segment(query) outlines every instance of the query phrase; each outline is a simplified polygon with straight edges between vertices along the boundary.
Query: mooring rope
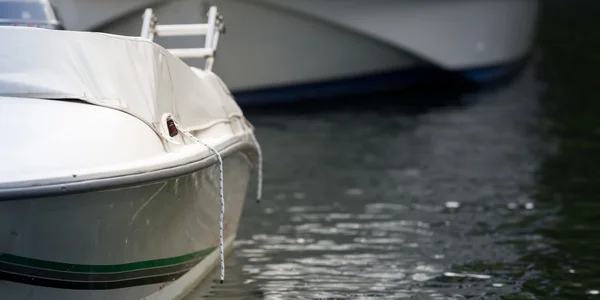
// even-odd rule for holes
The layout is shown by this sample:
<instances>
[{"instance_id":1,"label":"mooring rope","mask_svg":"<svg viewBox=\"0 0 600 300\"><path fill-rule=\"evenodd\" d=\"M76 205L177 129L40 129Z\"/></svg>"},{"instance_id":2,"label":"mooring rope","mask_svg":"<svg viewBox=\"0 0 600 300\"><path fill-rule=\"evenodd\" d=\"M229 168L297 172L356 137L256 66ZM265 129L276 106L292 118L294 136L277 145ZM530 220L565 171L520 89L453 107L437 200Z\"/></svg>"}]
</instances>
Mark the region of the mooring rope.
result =
<instances>
[{"instance_id":1,"label":"mooring rope","mask_svg":"<svg viewBox=\"0 0 600 300\"><path fill-rule=\"evenodd\" d=\"M204 143L184 129L176 122L173 122L177 129L185 135L196 142L205 146L213 152L217 158L219 166L220 179L219 183L220 187L220 198L221 206L219 224L219 239L220 261L220 268L221 270L220 281L221 285L224 281L225 274L224 253L223 228L225 207L224 193L223 166L223 162L220 153L208 144Z\"/></svg>"},{"instance_id":2,"label":"mooring rope","mask_svg":"<svg viewBox=\"0 0 600 300\"><path fill-rule=\"evenodd\" d=\"M257 190L257 202L260 202L262 197L263 174L263 160L262 151L260 145L257 140L254 134L251 135L257 149L258 157L258 172L257 185L258 183Z\"/></svg>"}]
</instances>

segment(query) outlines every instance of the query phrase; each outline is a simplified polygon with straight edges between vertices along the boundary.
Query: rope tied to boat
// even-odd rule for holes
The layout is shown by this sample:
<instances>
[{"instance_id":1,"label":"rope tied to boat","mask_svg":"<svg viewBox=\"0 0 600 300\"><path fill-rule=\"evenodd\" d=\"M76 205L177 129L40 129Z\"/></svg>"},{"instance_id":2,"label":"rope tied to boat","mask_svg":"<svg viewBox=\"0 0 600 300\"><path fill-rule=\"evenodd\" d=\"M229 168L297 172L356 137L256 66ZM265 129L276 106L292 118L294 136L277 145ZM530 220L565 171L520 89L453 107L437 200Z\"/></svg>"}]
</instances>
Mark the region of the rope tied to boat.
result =
<instances>
[{"instance_id":1,"label":"rope tied to boat","mask_svg":"<svg viewBox=\"0 0 600 300\"><path fill-rule=\"evenodd\" d=\"M251 135L255 145L257 149L258 159L258 164L257 193L257 202L258 204L261 200L262 196L263 174L263 159L261 147L256 138L255 135Z\"/></svg>"},{"instance_id":2,"label":"rope tied to boat","mask_svg":"<svg viewBox=\"0 0 600 300\"><path fill-rule=\"evenodd\" d=\"M181 127L177 122L173 122L177 129L189 138L197 143L205 146L211 150L216 156L218 161L220 177L219 176L220 201L221 207L220 211L219 228L219 240L220 262L220 284L224 283L225 272L224 257L223 225L224 221L225 204L224 193L223 166L223 162L220 153L215 149L211 146L201 141L193 135L186 130Z\"/></svg>"},{"instance_id":3,"label":"rope tied to boat","mask_svg":"<svg viewBox=\"0 0 600 300\"><path fill-rule=\"evenodd\" d=\"M205 146L213 152L217 158L219 166L220 179L219 183L220 191L220 201L221 205L219 225L219 234L220 266L221 272L220 283L224 282L225 271L224 260L224 251L223 230L225 206L224 192L223 165L222 157L218 151L211 146L203 142L183 128L177 122L173 121L173 123L178 130L182 132L183 134L197 143ZM262 150L254 134L251 135L251 136L256 147L258 156L257 203L261 200L262 196L263 174L263 161Z\"/></svg>"}]
</instances>

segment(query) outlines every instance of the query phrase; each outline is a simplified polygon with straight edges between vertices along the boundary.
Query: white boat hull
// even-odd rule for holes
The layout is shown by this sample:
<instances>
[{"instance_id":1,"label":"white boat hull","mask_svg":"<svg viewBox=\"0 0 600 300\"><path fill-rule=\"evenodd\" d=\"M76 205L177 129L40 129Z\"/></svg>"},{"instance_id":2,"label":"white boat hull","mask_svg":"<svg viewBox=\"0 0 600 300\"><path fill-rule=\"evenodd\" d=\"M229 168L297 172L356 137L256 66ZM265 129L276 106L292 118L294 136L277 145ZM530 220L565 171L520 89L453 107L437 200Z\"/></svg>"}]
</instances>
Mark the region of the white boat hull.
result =
<instances>
[{"instance_id":1,"label":"white boat hull","mask_svg":"<svg viewBox=\"0 0 600 300\"><path fill-rule=\"evenodd\" d=\"M483 82L497 78L511 70L508 66L521 60L527 55L532 45L537 18L538 0L428 0L424 1L406 0L387 1L339 0L212 0L226 17L227 33L222 36L214 71L221 76L235 94L238 103L316 96L328 97L332 95L400 87L429 77L417 78L424 70L443 73L450 72L476 82ZM177 20L185 22L198 22L204 19L206 4L191 0L183 0L155 6L155 13L163 20ZM110 20L98 27L102 31L127 35L138 35L141 21L137 13L116 21ZM156 42L167 47L190 46L190 40L185 44L177 38L156 38ZM189 60L190 65L202 66L203 61ZM399 72L419 70L418 74L409 73L403 76Z\"/></svg>"},{"instance_id":2,"label":"white boat hull","mask_svg":"<svg viewBox=\"0 0 600 300\"><path fill-rule=\"evenodd\" d=\"M62 31L22 27L0 27L0 38L12 47L0 48L0 128L11 128L0 151L0 296L5 299L177 299L186 294L221 261L220 253L230 251L236 234L250 176L260 150L251 126L220 79L210 71L192 68L165 49L147 39L86 32Z\"/></svg>"},{"instance_id":3,"label":"white boat hull","mask_svg":"<svg viewBox=\"0 0 600 300\"><path fill-rule=\"evenodd\" d=\"M157 293L149 299L171 299L175 295L182 295L201 279L199 275L186 282L177 282L195 266L201 262L205 273L219 264L219 204L218 166L214 164L193 173L147 184L80 194L0 202L0 295L7 299L138 299ZM243 152L233 152L224 159L225 208L224 233L229 251L236 233L250 175L251 164ZM175 290L168 290L169 285L177 285Z\"/></svg>"}]
</instances>

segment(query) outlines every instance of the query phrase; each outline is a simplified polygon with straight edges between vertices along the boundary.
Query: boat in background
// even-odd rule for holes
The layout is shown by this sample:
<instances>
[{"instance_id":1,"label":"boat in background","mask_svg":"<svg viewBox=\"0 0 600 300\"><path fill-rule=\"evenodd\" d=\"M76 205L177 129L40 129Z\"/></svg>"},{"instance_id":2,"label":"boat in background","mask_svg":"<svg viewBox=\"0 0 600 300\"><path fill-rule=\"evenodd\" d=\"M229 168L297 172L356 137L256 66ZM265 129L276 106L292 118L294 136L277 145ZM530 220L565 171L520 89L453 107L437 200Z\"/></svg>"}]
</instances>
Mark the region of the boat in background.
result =
<instances>
[{"instance_id":1,"label":"boat in background","mask_svg":"<svg viewBox=\"0 0 600 300\"><path fill-rule=\"evenodd\" d=\"M175 25L155 25L152 10L147 11L142 33L147 36L156 33L178 35L205 34L210 42L197 49L166 49L144 38L95 33L6 26L0 28L0 38L7 47L0 48L0 127L13 129L0 151L0 294L5 299L180 299L221 263L221 281L224 277L224 257L233 247L252 168L261 162L260 148L250 124L224 84L208 65L201 69L187 66L178 56L198 55L212 61L221 27L216 8L211 8L207 24Z\"/></svg>"},{"instance_id":2,"label":"boat in background","mask_svg":"<svg viewBox=\"0 0 600 300\"><path fill-rule=\"evenodd\" d=\"M208 4L218 4L221 11L229 17L227 34L223 36L219 52L220 61L215 66L215 72L225 80L241 105L289 101L310 98L329 98L397 89L449 76L477 84L491 82L507 75L525 63L532 47L538 15L538 0L264 0L182 0L178 1L163 1L156 9L165 20L174 19L192 23L201 21ZM129 6L129 14L121 11L110 16L109 1L97 4L80 0L57 0L87 7L88 12L94 12L93 22L86 17L64 22L76 30L98 30L111 33L132 35L142 20L136 12L136 3L150 0L127 0L114 7ZM171 38L157 38L156 42L167 47L179 47L190 42ZM203 65L203 60L189 60L190 65Z\"/></svg>"}]
</instances>

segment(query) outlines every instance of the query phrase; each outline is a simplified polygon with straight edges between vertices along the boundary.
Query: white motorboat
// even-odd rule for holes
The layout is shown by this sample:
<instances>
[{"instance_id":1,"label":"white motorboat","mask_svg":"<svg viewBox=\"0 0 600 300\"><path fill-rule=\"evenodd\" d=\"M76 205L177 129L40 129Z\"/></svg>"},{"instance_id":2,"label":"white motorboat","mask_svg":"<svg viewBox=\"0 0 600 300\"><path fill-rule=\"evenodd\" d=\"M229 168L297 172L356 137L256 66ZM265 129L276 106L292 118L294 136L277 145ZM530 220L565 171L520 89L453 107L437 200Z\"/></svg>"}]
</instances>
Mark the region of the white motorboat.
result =
<instances>
[{"instance_id":1,"label":"white motorboat","mask_svg":"<svg viewBox=\"0 0 600 300\"><path fill-rule=\"evenodd\" d=\"M538 13L538 0L275 0L179 0L175 1L160 1L161 5L155 7L163 19L183 20L194 23L202 20L207 3L217 3L220 10L230 19L219 51L220 63L215 66L215 72L225 80L241 105L264 102L303 99L309 97L326 98L399 88L448 76L479 84L501 78L525 62L532 46ZM140 5L153 0L111 0L105 1L55 0L59 10L78 13L63 14L66 27L81 30L97 29L106 32L130 35L135 33L141 21L138 13ZM174 38L157 38L157 43L169 47L178 47L187 43ZM202 64L202 61L188 60L191 65Z\"/></svg>"},{"instance_id":2,"label":"white motorboat","mask_svg":"<svg viewBox=\"0 0 600 300\"><path fill-rule=\"evenodd\" d=\"M175 25L154 25L151 10L147 11L143 31L146 37L158 32L163 35L206 34L206 47L195 49L166 49L144 38L88 32L64 31L22 27L0 27L0 38L5 46L0 48L0 127L5 128L6 138L0 152L0 294L3 299L180 299L221 263L233 244L253 167L262 160L252 127L220 78L211 71L213 56L218 41L220 26L217 11L212 7L207 24ZM202 69L189 67L178 56L204 56L209 63Z\"/></svg>"}]
</instances>

